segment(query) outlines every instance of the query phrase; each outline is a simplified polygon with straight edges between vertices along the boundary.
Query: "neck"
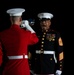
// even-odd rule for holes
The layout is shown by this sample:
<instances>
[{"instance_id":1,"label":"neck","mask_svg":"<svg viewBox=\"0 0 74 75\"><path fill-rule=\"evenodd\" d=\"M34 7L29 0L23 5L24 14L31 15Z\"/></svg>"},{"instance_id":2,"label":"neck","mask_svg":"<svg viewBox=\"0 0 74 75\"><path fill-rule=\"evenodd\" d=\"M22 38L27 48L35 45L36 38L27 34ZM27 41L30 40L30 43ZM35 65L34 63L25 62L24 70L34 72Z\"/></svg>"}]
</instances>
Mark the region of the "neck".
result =
<instances>
[{"instance_id":1,"label":"neck","mask_svg":"<svg viewBox=\"0 0 74 75\"><path fill-rule=\"evenodd\" d=\"M20 23L18 22L13 22L15 23L11 23L14 24L19 25L20 27Z\"/></svg>"},{"instance_id":2,"label":"neck","mask_svg":"<svg viewBox=\"0 0 74 75\"><path fill-rule=\"evenodd\" d=\"M48 30L42 30L42 32L48 32Z\"/></svg>"}]
</instances>

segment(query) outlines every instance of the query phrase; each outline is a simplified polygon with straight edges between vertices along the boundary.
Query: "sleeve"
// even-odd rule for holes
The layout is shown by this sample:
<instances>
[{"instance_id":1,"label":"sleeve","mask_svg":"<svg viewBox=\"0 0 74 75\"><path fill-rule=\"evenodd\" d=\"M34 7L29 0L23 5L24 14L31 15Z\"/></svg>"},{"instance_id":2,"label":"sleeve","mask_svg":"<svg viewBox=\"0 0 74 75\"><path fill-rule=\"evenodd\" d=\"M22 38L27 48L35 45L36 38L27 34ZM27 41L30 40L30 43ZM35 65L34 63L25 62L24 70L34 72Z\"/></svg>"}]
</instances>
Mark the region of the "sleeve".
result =
<instances>
[{"instance_id":1,"label":"sleeve","mask_svg":"<svg viewBox=\"0 0 74 75\"><path fill-rule=\"evenodd\" d=\"M0 65L1 67L2 61L3 54L2 51L2 45L0 41Z\"/></svg>"},{"instance_id":2,"label":"sleeve","mask_svg":"<svg viewBox=\"0 0 74 75\"><path fill-rule=\"evenodd\" d=\"M36 34L37 33L31 33L30 36L30 40L29 45L33 45L37 43L39 40Z\"/></svg>"},{"instance_id":3,"label":"sleeve","mask_svg":"<svg viewBox=\"0 0 74 75\"><path fill-rule=\"evenodd\" d=\"M60 70L62 73L63 68L64 56L63 45L63 41L59 33L57 35L57 70Z\"/></svg>"}]
</instances>

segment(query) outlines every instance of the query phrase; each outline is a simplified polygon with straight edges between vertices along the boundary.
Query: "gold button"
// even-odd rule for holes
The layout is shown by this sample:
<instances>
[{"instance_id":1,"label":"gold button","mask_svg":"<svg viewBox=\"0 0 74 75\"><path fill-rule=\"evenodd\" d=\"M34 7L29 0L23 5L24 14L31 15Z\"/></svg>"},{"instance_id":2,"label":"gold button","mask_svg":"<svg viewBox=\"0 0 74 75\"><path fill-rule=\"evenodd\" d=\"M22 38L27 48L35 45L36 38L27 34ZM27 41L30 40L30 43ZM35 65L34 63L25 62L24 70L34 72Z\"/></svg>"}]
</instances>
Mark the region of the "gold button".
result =
<instances>
[{"instance_id":1,"label":"gold button","mask_svg":"<svg viewBox=\"0 0 74 75\"><path fill-rule=\"evenodd\" d=\"M45 35L42 36L45 37Z\"/></svg>"},{"instance_id":2,"label":"gold button","mask_svg":"<svg viewBox=\"0 0 74 75\"><path fill-rule=\"evenodd\" d=\"M62 68L59 69L62 70Z\"/></svg>"},{"instance_id":3,"label":"gold button","mask_svg":"<svg viewBox=\"0 0 74 75\"><path fill-rule=\"evenodd\" d=\"M44 42L41 43L44 44Z\"/></svg>"},{"instance_id":4,"label":"gold button","mask_svg":"<svg viewBox=\"0 0 74 75\"><path fill-rule=\"evenodd\" d=\"M44 51L40 51L40 53L44 53Z\"/></svg>"},{"instance_id":5,"label":"gold button","mask_svg":"<svg viewBox=\"0 0 74 75\"><path fill-rule=\"evenodd\" d=\"M60 67L62 66L61 64Z\"/></svg>"},{"instance_id":6,"label":"gold button","mask_svg":"<svg viewBox=\"0 0 74 75\"><path fill-rule=\"evenodd\" d=\"M44 40L44 38L41 39Z\"/></svg>"},{"instance_id":7,"label":"gold button","mask_svg":"<svg viewBox=\"0 0 74 75\"><path fill-rule=\"evenodd\" d=\"M62 63L61 61L60 63Z\"/></svg>"},{"instance_id":8,"label":"gold button","mask_svg":"<svg viewBox=\"0 0 74 75\"><path fill-rule=\"evenodd\" d=\"M52 60L52 58L49 59Z\"/></svg>"},{"instance_id":9,"label":"gold button","mask_svg":"<svg viewBox=\"0 0 74 75\"><path fill-rule=\"evenodd\" d=\"M43 48L40 49L43 50Z\"/></svg>"},{"instance_id":10,"label":"gold button","mask_svg":"<svg viewBox=\"0 0 74 75\"><path fill-rule=\"evenodd\" d=\"M51 39L54 41L55 41L55 39Z\"/></svg>"},{"instance_id":11,"label":"gold button","mask_svg":"<svg viewBox=\"0 0 74 75\"><path fill-rule=\"evenodd\" d=\"M45 32L44 34L46 34Z\"/></svg>"},{"instance_id":12,"label":"gold button","mask_svg":"<svg viewBox=\"0 0 74 75\"><path fill-rule=\"evenodd\" d=\"M40 46L43 47L43 45Z\"/></svg>"}]
</instances>

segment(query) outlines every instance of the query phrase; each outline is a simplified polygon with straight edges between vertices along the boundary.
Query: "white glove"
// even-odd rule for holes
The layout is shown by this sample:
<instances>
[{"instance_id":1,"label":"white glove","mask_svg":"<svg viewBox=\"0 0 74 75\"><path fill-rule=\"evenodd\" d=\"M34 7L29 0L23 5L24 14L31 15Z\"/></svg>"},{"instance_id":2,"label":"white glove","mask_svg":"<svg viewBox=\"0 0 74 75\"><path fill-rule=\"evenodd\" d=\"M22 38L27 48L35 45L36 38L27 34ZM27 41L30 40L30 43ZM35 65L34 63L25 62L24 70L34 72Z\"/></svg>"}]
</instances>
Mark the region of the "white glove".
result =
<instances>
[{"instance_id":1,"label":"white glove","mask_svg":"<svg viewBox=\"0 0 74 75\"><path fill-rule=\"evenodd\" d=\"M58 70L56 70L56 75L61 75L62 71Z\"/></svg>"},{"instance_id":2,"label":"white glove","mask_svg":"<svg viewBox=\"0 0 74 75\"><path fill-rule=\"evenodd\" d=\"M25 24L24 21L22 21L21 26L21 28L25 28Z\"/></svg>"},{"instance_id":3,"label":"white glove","mask_svg":"<svg viewBox=\"0 0 74 75\"><path fill-rule=\"evenodd\" d=\"M22 27L24 27L28 30L32 32L30 33L35 33L35 32L31 27L29 24L29 21L27 20L23 20L21 26Z\"/></svg>"}]
</instances>

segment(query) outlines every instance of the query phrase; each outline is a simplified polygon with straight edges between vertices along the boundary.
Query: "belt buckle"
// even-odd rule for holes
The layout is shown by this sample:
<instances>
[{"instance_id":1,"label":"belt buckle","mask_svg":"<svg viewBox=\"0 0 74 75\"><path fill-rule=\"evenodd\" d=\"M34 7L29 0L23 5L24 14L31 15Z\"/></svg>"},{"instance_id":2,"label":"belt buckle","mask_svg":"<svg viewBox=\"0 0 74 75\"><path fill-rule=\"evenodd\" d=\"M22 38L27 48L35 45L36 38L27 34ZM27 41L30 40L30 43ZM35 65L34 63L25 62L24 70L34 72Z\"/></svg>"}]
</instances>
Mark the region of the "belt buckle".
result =
<instances>
[{"instance_id":1,"label":"belt buckle","mask_svg":"<svg viewBox=\"0 0 74 75\"><path fill-rule=\"evenodd\" d=\"M23 53L23 60L25 57L25 53Z\"/></svg>"},{"instance_id":2,"label":"belt buckle","mask_svg":"<svg viewBox=\"0 0 74 75\"><path fill-rule=\"evenodd\" d=\"M44 52L45 51L40 51L40 54L43 54Z\"/></svg>"}]
</instances>

